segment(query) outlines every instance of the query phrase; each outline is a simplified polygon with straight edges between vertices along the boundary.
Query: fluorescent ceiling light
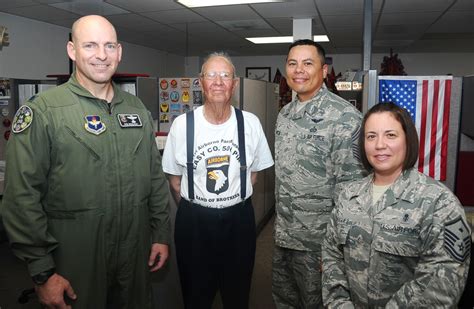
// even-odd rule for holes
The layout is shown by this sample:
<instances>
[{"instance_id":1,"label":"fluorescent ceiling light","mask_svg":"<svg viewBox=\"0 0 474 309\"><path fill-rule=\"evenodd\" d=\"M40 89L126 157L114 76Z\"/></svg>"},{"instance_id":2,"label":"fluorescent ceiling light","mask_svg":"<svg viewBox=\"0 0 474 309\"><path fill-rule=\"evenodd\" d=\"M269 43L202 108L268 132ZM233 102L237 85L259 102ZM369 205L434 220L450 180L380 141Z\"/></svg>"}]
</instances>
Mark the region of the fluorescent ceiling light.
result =
<instances>
[{"instance_id":1,"label":"fluorescent ceiling light","mask_svg":"<svg viewBox=\"0 0 474 309\"><path fill-rule=\"evenodd\" d=\"M293 37L291 36L280 36L278 37L255 37L245 38L248 40L256 44L262 44L281 43L292 43L293 41Z\"/></svg>"},{"instance_id":2,"label":"fluorescent ceiling light","mask_svg":"<svg viewBox=\"0 0 474 309\"><path fill-rule=\"evenodd\" d=\"M176 0L176 2L180 3L185 6L188 7L198 7L219 6L231 5L246 4L263 3L276 2L283 2L286 0Z\"/></svg>"},{"instance_id":3,"label":"fluorescent ceiling light","mask_svg":"<svg viewBox=\"0 0 474 309\"><path fill-rule=\"evenodd\" d=\"M280 36L278 37L257 37L245 38L248 40L256 44L262 44L283 43L293 43L293 36ZM329 38L325 35L316 35L312 37L315 42L329 42Z\"/></svg>"}]
</instances>

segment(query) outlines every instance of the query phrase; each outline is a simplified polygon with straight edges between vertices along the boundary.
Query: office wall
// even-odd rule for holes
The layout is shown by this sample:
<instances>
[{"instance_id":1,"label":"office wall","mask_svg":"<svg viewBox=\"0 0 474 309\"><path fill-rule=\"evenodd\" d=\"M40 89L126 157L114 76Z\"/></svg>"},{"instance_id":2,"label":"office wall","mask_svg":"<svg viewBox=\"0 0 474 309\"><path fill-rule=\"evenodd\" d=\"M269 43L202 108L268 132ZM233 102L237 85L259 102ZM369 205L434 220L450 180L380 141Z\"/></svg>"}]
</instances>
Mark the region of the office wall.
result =
<instances>
[{"instance_id":1,"label":"office wall","mask_svg":"<svg viewBox=\"0 0 474 309\"><path fill-rule=\"evenodd\" d=\"M456 76L474 75L474 53L412 53L410 54L399 54L398 57L402 62L408 75L439 75L452 74ZM272 78L274 77L277 67L283 75L285 70L284 63L287 55L280 56L265 56L243 57L232 57L239 76L245 76L245 67L271 67ZM333 60L333 66L336 74L343 73L347 70L357 70L362 68L362 56L359 54L340 54L334 55L328 54ZM384 57L389 54L373 54L372 59L372 68L379 70Z\"/></svg>"},{"instance_id":2,"label":"office wall","mask_svg":"<svg viewBox=\"0 0 474 309\"><path fill-rule=\"evenodd\" d=\"M0 52L0 76L15 78L40 79L45 79L47 74L67 74L69 70L69 62L66 52L66 44L70 33L70 29L4 13L0 13L0 24L7 27L10 39L10 46L4 46ZM137 73L143 73L152 76L175 76L184 75L184 57L175 55L136 45L122 42L124 52L118 72Z\"/></svg>"}]
</instances>

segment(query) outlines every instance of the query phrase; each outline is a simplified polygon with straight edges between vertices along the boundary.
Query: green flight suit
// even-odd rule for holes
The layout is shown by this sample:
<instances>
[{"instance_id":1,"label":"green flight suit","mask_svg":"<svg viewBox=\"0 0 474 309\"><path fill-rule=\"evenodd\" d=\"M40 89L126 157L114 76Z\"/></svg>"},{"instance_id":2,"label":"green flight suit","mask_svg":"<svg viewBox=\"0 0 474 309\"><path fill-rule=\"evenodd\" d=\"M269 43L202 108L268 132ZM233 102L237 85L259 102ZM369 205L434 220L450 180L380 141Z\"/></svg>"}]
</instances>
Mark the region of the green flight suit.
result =
<instances>
[{"instance_id":1,"label":"green flight suit","mask_svg":"<svg viewBox=\"0 0 474 309\"><path fill-rule=\"evenodd\" d=\"M110 104L93 96L79 84L74 75L67 83L44 92L31 99L22 110L32 112L28 127L20 129L13 124L13 132L7 146L5 185L3 201L3 220L14 253L27 262L29 273L34 275L54 267L57 273L69 280L77 295L77 301L71 302L74 308L104 308L108 294L112 289L121 308L151 308L151 290L149 270L147 263L152 242L169 243L169 221L168 188L161 167L161 157L156 147L151 116L139 99L121 90L114 84L114 98Z\"/></svg>"}]
</instances>

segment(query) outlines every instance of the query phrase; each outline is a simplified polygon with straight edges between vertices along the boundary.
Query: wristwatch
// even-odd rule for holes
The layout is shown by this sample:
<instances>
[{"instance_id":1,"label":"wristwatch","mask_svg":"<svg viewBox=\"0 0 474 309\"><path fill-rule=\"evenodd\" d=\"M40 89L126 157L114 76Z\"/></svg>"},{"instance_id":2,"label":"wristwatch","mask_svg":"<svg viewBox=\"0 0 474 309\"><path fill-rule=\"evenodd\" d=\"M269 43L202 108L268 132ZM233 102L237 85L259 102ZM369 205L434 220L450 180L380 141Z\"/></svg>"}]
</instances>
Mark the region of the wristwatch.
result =
<instances>
[{"instance_id":1,"label":"wristwatch","mask_svg":"<svg viewBox=\"0 0 474 309\"><path fill-rule=\"evenodd\" d=\"M53 268L46 271L40 272L40 273L33 276L32 277L33 282L37 285L42 285L47 282L48 279L55 273L55 269Z\"/></svg>"}]
</instances>

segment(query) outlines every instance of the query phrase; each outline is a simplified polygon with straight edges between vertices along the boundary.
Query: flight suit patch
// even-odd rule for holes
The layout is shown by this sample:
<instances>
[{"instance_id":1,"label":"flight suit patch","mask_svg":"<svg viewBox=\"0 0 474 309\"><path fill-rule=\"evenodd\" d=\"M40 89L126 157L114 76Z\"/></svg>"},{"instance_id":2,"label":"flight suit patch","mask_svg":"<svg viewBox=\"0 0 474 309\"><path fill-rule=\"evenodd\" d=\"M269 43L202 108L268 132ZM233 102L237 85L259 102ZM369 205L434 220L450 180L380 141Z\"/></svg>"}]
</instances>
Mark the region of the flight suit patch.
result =
<instances>
[{"instance_id":1,"label":"flight suit patch","mask_svg":"<svg viewBox=\"0 0 474 309\"><path fill-rule=\"evenodd\" d=\"M86 131L87 131L93 134L98 135L102 133L106 130L106 127L104 123L100 121L100 116L94 115L87 115L89 116L85 116L86 121L85 126Z\"/></svg>"},{"instance_id":2,"label":"flight suit patch","mask_svg":"<svg viewBox=\"0 0 474 309\"><path fill-rule=\"evenodd\" d=\"M18 133L22 132L28 128L31 124L33 120L33 113L32 109L28 106L26 105L22 105L15 114L12 126L12 132L14 133Z\"/></svg>"},{"instance_id":3,"label":"flight suit patch","mask_svg":"<svg viewBox=\"0 0 474 309\"><path fill-rule=\"evenodd\" d=\"M137 127L141 127L143 126L140 118L138 114L118 114L117 117L119 121L120 126L123 128Z\"/></svg>"}]
</instances>

